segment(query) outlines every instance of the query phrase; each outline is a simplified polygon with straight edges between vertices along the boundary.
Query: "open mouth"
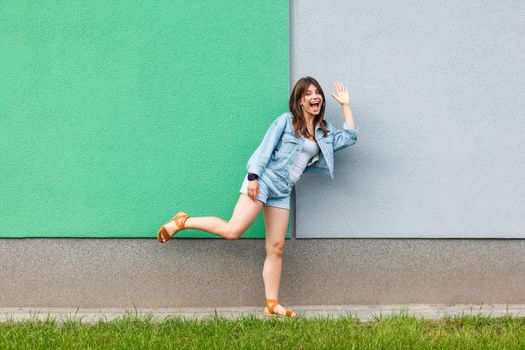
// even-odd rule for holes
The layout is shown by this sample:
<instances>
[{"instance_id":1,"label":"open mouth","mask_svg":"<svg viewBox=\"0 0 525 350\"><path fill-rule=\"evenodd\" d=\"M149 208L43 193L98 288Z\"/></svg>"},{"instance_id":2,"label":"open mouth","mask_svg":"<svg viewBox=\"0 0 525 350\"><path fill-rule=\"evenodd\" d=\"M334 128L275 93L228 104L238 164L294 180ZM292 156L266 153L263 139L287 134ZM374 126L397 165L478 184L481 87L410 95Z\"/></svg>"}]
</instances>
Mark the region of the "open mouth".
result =
<instances>
[{"instance_id":1,"label":"open mouth","mask_svg":"<svg viewBox=\"0 0 525 350\"><path fill-rule=\"evenodd\" d=\"M310 105L312 108L312 109L317 110L321 109L320 108L320 102L316 102L318 101L314 102L311 102Z\"/></svg>"}]
</instances>

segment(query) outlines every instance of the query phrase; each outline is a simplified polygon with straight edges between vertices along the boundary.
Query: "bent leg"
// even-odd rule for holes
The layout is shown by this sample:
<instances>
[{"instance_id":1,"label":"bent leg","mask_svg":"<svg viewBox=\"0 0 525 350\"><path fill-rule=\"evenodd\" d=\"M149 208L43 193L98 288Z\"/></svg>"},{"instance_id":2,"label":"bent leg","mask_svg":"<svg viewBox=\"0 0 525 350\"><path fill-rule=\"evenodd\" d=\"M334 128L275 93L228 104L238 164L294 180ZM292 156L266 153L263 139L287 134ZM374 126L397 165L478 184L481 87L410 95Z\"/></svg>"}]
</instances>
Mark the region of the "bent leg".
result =
<instances>
[{"instance_id":1,"label":"bent leg","mask_svg":"<svg viewBox=\"0 0 525 350\"><path fill-rule=\"evenodd\" d=\"M246 195L241 193L229 221L226 221L220 218L212 216L204 217L191 217L186 220L185 227L188 228L197 229L218 235L226 239L235 239L240 238L256 219L264 204L264 203L258 200L254 201Z\"/></svg>"}]
</instances>

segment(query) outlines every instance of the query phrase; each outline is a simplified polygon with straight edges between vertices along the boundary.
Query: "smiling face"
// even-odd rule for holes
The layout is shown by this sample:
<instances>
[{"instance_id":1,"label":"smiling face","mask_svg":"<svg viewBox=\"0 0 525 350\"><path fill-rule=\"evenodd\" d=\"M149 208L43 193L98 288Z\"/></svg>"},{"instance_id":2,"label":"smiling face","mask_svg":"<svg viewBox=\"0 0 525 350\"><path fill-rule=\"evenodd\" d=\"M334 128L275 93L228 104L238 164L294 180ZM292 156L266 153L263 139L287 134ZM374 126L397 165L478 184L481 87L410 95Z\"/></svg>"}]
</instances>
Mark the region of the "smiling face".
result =
<instances>
[{"instance_id":1,"label":"smiling face","mask_svg":"<svg viewBox=\"0 0 525 350\"><path fill-rule=\"evenodd\" d=\"M293 127L297 137L301 137L301 135L311 135L311 132L308 131L309 123L313 122L315 126L319 125L326 135L327 131L325 127L324 114L326 105L324 92L319 83L316 79L310 76L306 76L301 78L295 83L290 96L289 103L289 109L293 116Z\"/></svg>"},{"instance_id":2,"label":"smiling face","mask_svg":"<svg viewBox=\"0 0 525 350\"><path fill-rule=\"evenodd\" d=\"M321 91L314 84L310 84L306 90L301 100L302 107L303 113L308 114L314 116L320 113L323 102L323 96Z\"/></svg>"}]
</instances>

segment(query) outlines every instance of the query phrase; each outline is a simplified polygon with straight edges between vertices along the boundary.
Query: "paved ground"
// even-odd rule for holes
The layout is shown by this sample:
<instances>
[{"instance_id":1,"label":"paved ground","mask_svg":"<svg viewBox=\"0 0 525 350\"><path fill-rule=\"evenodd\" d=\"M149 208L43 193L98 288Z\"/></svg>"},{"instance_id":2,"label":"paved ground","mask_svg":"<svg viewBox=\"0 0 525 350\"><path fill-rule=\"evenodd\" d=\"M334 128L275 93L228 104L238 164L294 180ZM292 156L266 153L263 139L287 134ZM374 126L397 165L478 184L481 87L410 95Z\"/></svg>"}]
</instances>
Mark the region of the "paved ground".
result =
<instances>
[{"instance_id":1,"label":"paved ground","mask_svg":"<svg viewBox=\"0 0 525 350\"><path fill-rule=\"evenodd\" d=\"M305 318L318 317L338 317L352 315L362 321L367 321L379 316L407 312L419 318L438 319L446 315L471 314L479 314L497 316L511 315L525 317L525 305L521 304L449 305L426 304L410 305L338 305L298 306L288 305L301 316ZM185 318L196 319L208 318L216 313L229 319L234 319L247 314L256 314L259 319L263 317L263 307L240 307L238 308L184 308L162 309L96 309L12 308L0 308L0 321L12 320L17 321L32 319L45 319L50 316L60 322L72 318L79 319L85 322L90 323L105 320L109 321L129 313L145 316L152 314L154 320L161 320L169 316L179 315Z\"/></svg>"}]
</instances>

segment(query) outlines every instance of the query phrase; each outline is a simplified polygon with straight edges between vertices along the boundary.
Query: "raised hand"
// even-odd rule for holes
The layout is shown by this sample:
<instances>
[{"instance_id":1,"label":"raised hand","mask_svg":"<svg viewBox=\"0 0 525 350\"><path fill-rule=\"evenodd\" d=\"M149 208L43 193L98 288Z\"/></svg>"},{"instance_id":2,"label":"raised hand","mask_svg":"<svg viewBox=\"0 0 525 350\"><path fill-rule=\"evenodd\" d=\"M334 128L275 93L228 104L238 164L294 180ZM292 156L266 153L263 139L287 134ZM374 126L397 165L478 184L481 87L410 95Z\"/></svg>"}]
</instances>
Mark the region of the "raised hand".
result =
<instances>
[{"instance_id":1,"label":"raised hand","mask_svg":"<svg viewBox=\"0 0 525 350\"><path fill-rule=\"evenodd\" d=\"M350 101L347 87L342 85L340 82L335 82L334 85L337 94L331 93L330 95L336 99L341 105L349 105Z\"/></svg>"}]
</instances>

